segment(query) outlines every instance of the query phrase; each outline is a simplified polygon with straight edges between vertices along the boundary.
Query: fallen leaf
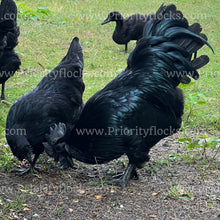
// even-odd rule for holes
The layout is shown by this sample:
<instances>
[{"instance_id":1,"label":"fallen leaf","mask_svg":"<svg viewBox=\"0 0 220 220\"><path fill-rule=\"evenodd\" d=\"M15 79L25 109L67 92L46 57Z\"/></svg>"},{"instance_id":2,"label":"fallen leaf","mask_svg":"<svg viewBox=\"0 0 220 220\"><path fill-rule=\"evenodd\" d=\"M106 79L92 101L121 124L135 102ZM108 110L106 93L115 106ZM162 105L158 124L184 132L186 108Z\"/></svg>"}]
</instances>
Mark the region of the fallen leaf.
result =
<instances>
[{"instance_id":1,"label":"fallen leaf","mask_svg":"<svg viewBox=\"0 0 220 220\"><path fill-rule=\"evenodd\" d=\"M58 205L61 205L65 203L62 201L58 203L60 204Z\"/></svg>"},{"instance_id":2,"label":"fallen leaf","mask_svg":"<svg viewBox=\"0 0 220 220\"><path fill-rule=\"evenodd\" d=\"M128 192L133 193L133 190L129 188L128 187Z\"/></svg>"},{"instance_id":3,"label":"fallen leaf","mask_svg":"<svg viewBox=\"0 0 220 220\"><path fill-rule=\"evenodd\" d=\"M112 188L110 192L112 193L115 193L115 190L113 189Z\"/></svg>"},{"instance_id":4,"label":"fallen leaf","mask_svg":"<svg viewBox=\"0 0 220 220\"><path fill-rule=\"evenodd\" d=\"M29 191L30 190L26 190L20 189L21 192L28 193Z\"/></svg>"},{"instance_id":5,"label":"fallen leaf","mask_svg":"<svg viewBox=\"0 0 220 220\"><path fill-rule=\"evenodd\" d=\"M51 192L46 192L45 194L49 196L53 195L52 194Z\"/></svg>"},{"instance_id":6,"label":"fallen leaf","mask_svg":"<svg viewBox=\"0 0 220 220\"><path fill-rule=\"evenodd\" d=\"M26 207L27 208L22 209L25 211L29 211L30 209Z\"/></svg>"},{"instance_id":7,"label":"fallen leaf","mask_svg":"<svg viewBox=\"0 0 220 220\"><path fill-rule=\"evenodd\" d=\"M179 192L182 196L183 195L185 191L183 190L185 189L180 189Z\"/></svg>"},{"instance_id":8,"label":"fallen leaf","mask_svg":"<svg viewBox=\"0 0 220 220\"><path fill-rule=\"evenodd\" d=\"M29 205L27 204L22 204L22 206L27 207Z\"/></svg>"},{"instance_id":9,"label":"fallen leaf","mask_svg":"<svg viewBox=\"0 0 220 220\"><path fill-rule=\"evenodd\" d=\"M81 193L79 194L84 194L85 192L85 190L78 189L77 192Z\"/></svg>"},{"instance_id":10,"label":"fallen leaf","mask_svg":"<svg viewBox=\"0 0 220 220\"><path fill-rule=\"evenodd\" d=\"M97 216L97 214L95 212L92 217L92 218L96 218Z\"/></svg>"},{"instance_id":11,"label":"fallen leaf","mask_svg":"<svg viewBox=\"0 0 220 220\"><path fill-rule=\"evenodd\" d=\"M34 179L31 181L36 182L38 181L38 178L34 177L36 178L32 178Z\"/></svg>"},{"instance_id":12,"label":"fallen leaf","mask_svg":"<svg viewBox=\"0 0 220 220\"><path fill-rule=\"evenodd\" d=\"M154 196L158 195L158 193L152 193L152 196Z\"/></svg>"},{"instance_id":13,"label":"fallen leaf","mask_svg":"<svg viewBox=\"0 0 220 220\"><path fill-rule=\"evenodd\" d=\"M78 200L73 200L72 202L74 203L78 203L80 201Z\"/></svg>"},{"instance_id":14,"label":"fallen leaf","mask_svg":"<svg viewBox=\"0 0 220 220\"><path fill-rule=\"evenodd\" d=\"M101 193L100 195L95 195L96 200L97 199L101 199L102 197Z\"/></svg>"}]
</instances>

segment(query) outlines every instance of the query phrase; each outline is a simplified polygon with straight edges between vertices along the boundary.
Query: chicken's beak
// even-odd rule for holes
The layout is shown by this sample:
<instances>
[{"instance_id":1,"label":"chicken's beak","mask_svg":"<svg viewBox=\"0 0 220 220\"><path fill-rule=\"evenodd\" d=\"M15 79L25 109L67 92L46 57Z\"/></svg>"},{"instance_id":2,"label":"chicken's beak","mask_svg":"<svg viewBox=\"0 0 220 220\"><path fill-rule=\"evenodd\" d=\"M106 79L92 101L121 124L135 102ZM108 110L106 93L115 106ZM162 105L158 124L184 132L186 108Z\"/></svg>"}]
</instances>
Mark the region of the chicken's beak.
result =
<instances>
[{"instance_id":1,"label":"chicken's beak","mask_svg":"<svg viewBox=\"0 0 220 220\"><path fill-rule=\"evenodd\" d=\"M108 18L102 22L101 25L102 25L106 24L110 22L109 18Z\"/></svg>"}]
</instances>

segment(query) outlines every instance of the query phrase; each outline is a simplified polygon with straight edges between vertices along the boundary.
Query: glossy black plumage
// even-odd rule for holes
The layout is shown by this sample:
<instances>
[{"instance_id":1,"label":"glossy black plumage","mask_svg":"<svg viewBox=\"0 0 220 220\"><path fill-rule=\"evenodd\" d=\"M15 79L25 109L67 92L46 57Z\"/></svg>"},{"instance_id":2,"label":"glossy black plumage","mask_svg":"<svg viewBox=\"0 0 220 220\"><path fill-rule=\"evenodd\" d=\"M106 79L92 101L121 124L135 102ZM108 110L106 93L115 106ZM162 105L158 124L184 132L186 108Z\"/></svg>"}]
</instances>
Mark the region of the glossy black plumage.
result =
<instances>
[{"instance_id":1,"label":"glossy black plumage","mask_svg":"<svg viewBox=\"0 0 220 220\"><path fill-rule=\"evenodd\" d=\"M163 138L173 134L180 128L184 109L184 100L182 91L177 87L180 82L188 83L188 75L197 80L199 76L197 69L202 67L209 62L208 56L204 55L191 60L192 54L197 52L205 43L211 48L205 39L208 39L201 33L201 28L198 29L198 25L188 26L187 20L183 17L181 12L177 11L175 5L170 5L166 6L162 5L158 10L155 18L147 22L143 32L144 36L137 43L136 47L129 56L127 62L127 68L106 86L95 94L87 101L78 121L71 134L65 136L66 128L65 124L61 123L52 128L48 137L48 141L54 154L64 151L74 158L83 162L93 164L100 163L104 163L119 157L125 153L129 159L129 164L124 174L118 179L113 181L124 187L130 178L137 175L136 168L141 168L145 162L149 160L148 152L155 144ZM169 18L165 17L168 13L171 17Z\"/></svg>"},{"instance_id":2,"label":"glossy black plumage","mask_svg":"<svg viewBox=\"0 0 220 220\"><path fill-rule=\"evenodd\" d=\"M1 1L0 10L0 84L2 84L1 96L0 99L5 99L4 89L5 87L5 82L18 70L20 65L21 65L21 62L18 56L15 52L14 49L18 43L18 37L20 33L19 28L16 21L17 17L17 9L16 5L13 0L3 0Z\"/></svg>"},{"instance_id":3,"label":"glossy black plumage","mask_svg":"<svg viewBox=\"0 0 220 220\"><path fill-rule=\"evenodd\" d=\"M119 12L115 11L109 13L107 18L102 22L102 25L114 21L116 22L116 26L114 32L112 36L113 40L118 44L124 44L125 46L125 50L127 53L127 44L132 40L136 40L140 39L143 35L143 30L146 23L149 19L153 17L153 15L148 15L134 14L126 18L123 18L123 17Z\"/></svg>"},{"instance_id":4,"label":"glossy black plumage","mask_svg":"<svg viewBox=\"0 0 220 220\"><path fill-rule=\"evenodd\" d=\"M43 142L45 141L45 135L49 130L50 125L61 121L67 124L67 129L70 130L77 120L81 112L83 105L82 96L84 89L84 84L82 79L83 63L83 58L82 49L78 38L74 37L67 54L57 66L41 80L37 87L17 100L11 107L7 117L6 131L8 131L6 137L8 143L14 155L20 160L27 159L33 168L38 157L44 150ZM60 154L59 158L54 158L55 160L59 160L64 167L71 166L71 161L67 162L66 156L64 162ZM31 157L32 153L36 155L33 161Z\"/></svg>"}]
</instances>

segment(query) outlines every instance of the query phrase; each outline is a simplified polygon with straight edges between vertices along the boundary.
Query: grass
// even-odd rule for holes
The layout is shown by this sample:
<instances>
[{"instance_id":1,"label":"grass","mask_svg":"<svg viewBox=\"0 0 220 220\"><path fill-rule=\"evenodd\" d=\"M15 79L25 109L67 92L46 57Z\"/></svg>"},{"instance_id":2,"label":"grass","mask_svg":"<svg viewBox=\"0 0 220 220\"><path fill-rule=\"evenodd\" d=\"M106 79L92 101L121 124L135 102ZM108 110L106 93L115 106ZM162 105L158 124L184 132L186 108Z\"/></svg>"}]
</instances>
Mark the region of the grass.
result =
<instances>
[{"instance_id":1,"label":"grass","mask_svg":"<svg viewBox=\"0 0 220 220\"><path fill-rule=\"evenodd\" d=\"M6 84L6 100L11 103L35 87L45 74L55 67L60 61L65 54L71 41L74 36L78 36L83 47L85 64L84 73L84 81L86 85L84 96L84 102L97 91L102 88L126 67L126 61L128 54L123 52L124 46L117 45L113 42L111 37L115 24L111 23L101 27L101 22L106 18L108 13L115 10L119 11L125 16L135 13L148 13L155 12L161 3L142 0L133 1L121 0L116 1L88 0L55 0L51 2L42 0L24 0L22 1L17 1L19 13L18 21L20 28L19 44L16 49L22 61L21 70L15 74L15 76L8 80ZM219 61L220 55L220 34L219 32L220 22L218 10L218 0L210 1L195 1L177 0L173 1L188 19L190 23L195 22L199 22L202 26L209 39L209 43L214 47L215 55L206 47L200 52L210 56L210 63L200 71L201 77L197 82L193 81L189 86L183 85L179 85L184 91L186 99L186 106L182 130L191 132L192 130L205 131L217 136L220 129L220 79L220 65ZM4 149L0 149L0 154L11 154L9 149L4 147L6 143L4 131L7 114L10 106L0 103L0 143ZM135 42L128 44L129 52L135 47ZM171 3L166 0L165 3Z\"/></svg>"},{"instance_id":2,"label":"grass","mask_svg":"<svg viewBox=\"0 0 220 220\"><path fill-rule=\"evenodd\" d=\"M1 206L0 214L0 218L3 219L8 219L6 218L5 218L5 214L9 213L9 211L13 211L14 214L16 214L22 211L26 205L25 203L27 195L23 193L24 194L18 193L14 199L15 200L9 200L9 198L7 202L2 201L4 200L3 199L2 200L0 196L0 208Z\"/></svg>"},{"instance_id":3,"label":"grass","mask_svg":"<svg viewBox=\"0 0 220 220\"><path fill-rule=\"evenodd\" d=\"M192 193L188 192L182 188L181 187L180 185L176 185L178 186L171 187L168 193L164 194L166 195L166 197L172 198L176 198L184 200L184 201L188 201L190 198L190 194Z\"/></svg>"}]
</instances>

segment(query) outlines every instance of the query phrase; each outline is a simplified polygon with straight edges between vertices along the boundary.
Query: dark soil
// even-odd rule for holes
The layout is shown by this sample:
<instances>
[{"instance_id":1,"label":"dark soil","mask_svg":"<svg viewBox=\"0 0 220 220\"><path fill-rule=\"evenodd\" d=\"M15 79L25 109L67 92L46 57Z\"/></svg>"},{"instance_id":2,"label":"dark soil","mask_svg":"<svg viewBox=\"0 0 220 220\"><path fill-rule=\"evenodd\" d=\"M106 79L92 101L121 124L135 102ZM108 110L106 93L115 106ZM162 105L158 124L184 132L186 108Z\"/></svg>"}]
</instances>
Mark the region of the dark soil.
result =
<instances>
[{"instance_id":1,"label":"dark soil","mask_svg":"<svg viewBox=\"0 0 220 220\"><path fill-rule=\"evenodd\" d=\"M47 171L46 166L44 165L42 171L36 175L30 174L21 177L12 172L0 173L0 219L61 219L88 220L92 219L115 220L170 219L182 219L187 220L210 219L208 220L220 219L218 216L220 211L220 192L219 161L210 161L208 163L201 160L195 161L188 159L175 158L175 154L169 159L165 159L172 153L183 153L186 149L174 142L175 137L171 137L163 140L153 148L150 154L154 159L147 164L143 169L139 170L139 179L130 181L127 187L123 189L116 186L108 185L107 181L111 176L124 170L124 165L127 161L125 155L121 158L104 165L86 165L82 163L76 162L77 169L61 171L56 168L51 168ZM44 164L45 160L41 159L38 165ZM49 159L45 155L43 158ZM47 161L49 167L50 163Z\"/></svg>"}]
</instances>

